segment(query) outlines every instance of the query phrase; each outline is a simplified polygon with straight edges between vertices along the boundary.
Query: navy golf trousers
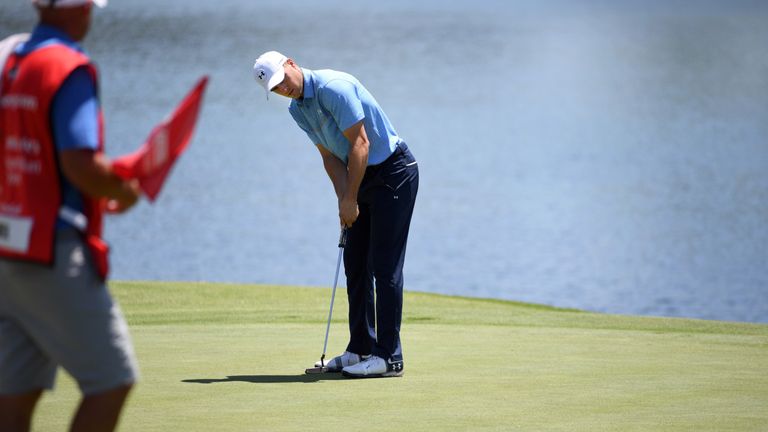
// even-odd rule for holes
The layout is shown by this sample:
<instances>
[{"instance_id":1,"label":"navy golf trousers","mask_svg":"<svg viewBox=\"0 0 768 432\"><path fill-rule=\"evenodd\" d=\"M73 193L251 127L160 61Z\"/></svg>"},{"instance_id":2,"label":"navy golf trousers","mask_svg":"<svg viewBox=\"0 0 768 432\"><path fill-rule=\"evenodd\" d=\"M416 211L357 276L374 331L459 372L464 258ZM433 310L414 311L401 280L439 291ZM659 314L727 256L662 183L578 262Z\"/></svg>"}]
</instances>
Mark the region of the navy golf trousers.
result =
<instances>
[{"instance_id":1,"label":"navy golf trousers","mask_svg":"<svg viewBox=\"0 0 768 432\"><path fill-rule=\"evenodd\" d=\"M382 163L367 168L358 193L359 217L349 229L344 257L349 307L350 341L347 350L362 355L372 354L394 361L402 361L400 333L403 293L403 268L408 234L418 188L419 176L416 161L405 143L400 143L394 153Z\"/></svg>"}]
</instances>

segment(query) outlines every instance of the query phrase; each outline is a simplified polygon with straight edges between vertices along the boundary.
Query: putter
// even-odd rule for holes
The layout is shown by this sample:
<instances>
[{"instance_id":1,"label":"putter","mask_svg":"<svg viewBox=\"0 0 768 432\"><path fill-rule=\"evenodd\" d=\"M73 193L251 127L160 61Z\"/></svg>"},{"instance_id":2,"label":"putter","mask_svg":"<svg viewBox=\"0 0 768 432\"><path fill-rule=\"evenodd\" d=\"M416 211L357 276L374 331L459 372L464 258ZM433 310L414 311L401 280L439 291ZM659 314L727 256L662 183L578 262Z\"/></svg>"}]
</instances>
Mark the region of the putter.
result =
<instances>
[{"instance_id":1,"label":"putter","mask_svg":"<svg viewBox=\"0 0 768 432\"><path fill-rule=\"evenodd\" d=\"M305 374L316 374L328 372L328 367L325 365L324 360L326 353L330 326L332 317L335 294L337 286L340 267L343 254L343 250L345 246L347 237L347 228L342 226L338 245L339 249L336 270L334 280L327 324L323 349L320 361L322 366L309 368L305 370Z\"/></svg>"}]
</instances>

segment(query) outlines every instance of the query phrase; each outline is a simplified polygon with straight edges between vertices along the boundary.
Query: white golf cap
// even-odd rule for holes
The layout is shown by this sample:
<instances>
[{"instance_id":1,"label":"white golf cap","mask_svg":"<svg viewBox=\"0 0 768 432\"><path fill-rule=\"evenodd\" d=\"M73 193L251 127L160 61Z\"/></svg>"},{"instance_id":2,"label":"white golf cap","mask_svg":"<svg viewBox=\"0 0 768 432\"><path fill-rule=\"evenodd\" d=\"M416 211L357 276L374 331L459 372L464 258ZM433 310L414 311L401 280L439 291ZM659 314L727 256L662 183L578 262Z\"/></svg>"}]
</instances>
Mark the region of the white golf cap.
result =
<instances>
[{"instance_id":1,"label":"white golf cap","mask_svg":"<svg viewBox=\"0 0 768 432\"><path fill-rule=\"evenodd\" d=\"M33 4L41 7L45 7L64 8L82 6L88 4L93 4L99 7L104 7L108 4L108 0L30 0Z\"/></svg>"},{"instance_id":2,"label":"white golf cap","mask_svg":"<svg viewBox=\"0 0 768 432\"><path fill-rule=\"evenodd\" d=\"M282 82L285 76L284 65L287 60L286 56L276 51L270 51L263 54L256 59L253 68L254 77L265 90L268 98L269 94L273 88Z\"/></svg>"}]
</instances>

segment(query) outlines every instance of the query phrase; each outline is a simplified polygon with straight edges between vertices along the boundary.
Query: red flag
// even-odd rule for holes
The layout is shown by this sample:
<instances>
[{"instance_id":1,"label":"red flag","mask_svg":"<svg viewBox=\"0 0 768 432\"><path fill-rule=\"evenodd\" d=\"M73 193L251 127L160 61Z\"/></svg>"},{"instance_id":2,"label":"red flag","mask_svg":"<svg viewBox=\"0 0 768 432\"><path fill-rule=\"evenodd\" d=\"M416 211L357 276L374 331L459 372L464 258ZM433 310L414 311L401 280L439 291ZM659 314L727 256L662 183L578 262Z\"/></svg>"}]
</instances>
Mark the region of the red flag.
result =
<instances>
[{"instance_id":1,"label":"red flag","mask_svg":"<svg viewBox=\"0 0 768 432\"><path fill-rule=\"evenodd\" d=\"M190 142L197 119L208 77L204 75L171 115L153 129L146 141L136 152L113 160L113 169L116 174L126 179L138 179L141 188L151 202L155 200L161 189L167 176L179 155L184 152Z\"/></svg>"}]
</instances>

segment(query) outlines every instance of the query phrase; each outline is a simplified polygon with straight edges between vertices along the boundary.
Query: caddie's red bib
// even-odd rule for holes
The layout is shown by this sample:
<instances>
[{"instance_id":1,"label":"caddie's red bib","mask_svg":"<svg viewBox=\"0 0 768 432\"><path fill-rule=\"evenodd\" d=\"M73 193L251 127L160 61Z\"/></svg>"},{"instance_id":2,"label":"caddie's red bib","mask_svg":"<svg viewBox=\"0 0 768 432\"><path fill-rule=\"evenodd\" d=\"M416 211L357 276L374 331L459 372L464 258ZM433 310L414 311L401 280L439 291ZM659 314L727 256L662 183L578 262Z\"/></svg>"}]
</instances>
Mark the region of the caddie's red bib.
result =
<instances>
[{"instance_id":1,"label":"caddie's red bib","mask_svg":"<svg viewBox=\"0 0 768 432\"><path fill-rule=\"evenodd\" d=\"M12 54L3 68L0 86L0 203L0 256L52 265L54 254L55 228L62 201L57 154L53 139L50 115L52 101L65 79L78 67L86 66L97 83L97 72L86 55L61 44L53 43L23 56ZM105 279L108 271L107 246L102 240L103 201L83 195L87 225L83 233L100 275ZM103 152L103 119L99 111L99 152Z\"/></svg>"}]
</instances>

